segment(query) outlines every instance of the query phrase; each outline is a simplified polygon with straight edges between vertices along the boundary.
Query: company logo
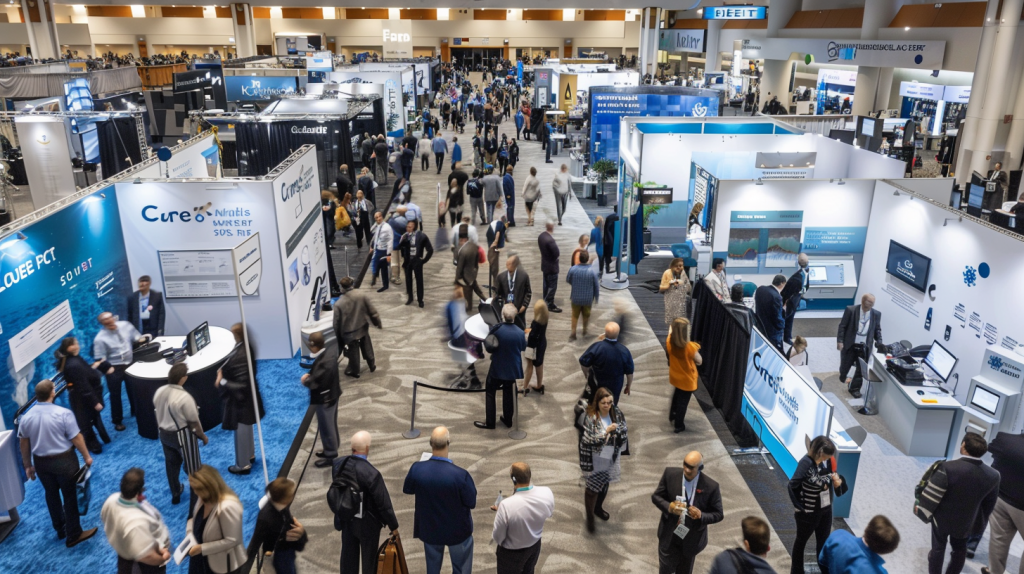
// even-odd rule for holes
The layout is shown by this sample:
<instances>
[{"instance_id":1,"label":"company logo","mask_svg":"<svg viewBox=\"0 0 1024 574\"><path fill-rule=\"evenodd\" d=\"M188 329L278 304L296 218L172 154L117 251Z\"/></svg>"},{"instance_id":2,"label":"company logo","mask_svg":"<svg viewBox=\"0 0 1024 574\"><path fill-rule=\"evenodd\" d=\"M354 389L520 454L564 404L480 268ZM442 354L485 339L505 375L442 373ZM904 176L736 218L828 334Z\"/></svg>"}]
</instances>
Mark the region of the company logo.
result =
<instances>
[{"instance_id":1,"label":"company logo","mask_svg":"<svg viewBox=\"0 0 1024 574\"><path fill-rule=\"evenodd\" d=\"M1022 371L1020 367L1012 362L1003 360L1002 358L993 354L988 357L988 365L991 369L1009 377L1019 379L1021 378Z\"/></svg>"},{"instance_id":2,"label":"company logo","mask_svg":"<svg viewBox=\"0 0 1024 574\"><path fill-rule=\"evenodd\" d=\"M303 127L295 126L291 126L291 134L302 134L327 135L327 126L301 126Z\"/></svg>"},{"instance_id":3,"label":"company logo","mask_svg":"<svg viewBox=\"0 0 1024 574\"><path fill-rule=\"evenodd\" d=\"M383 40L385 43L390 42L411 42L411 35L406 33L391 33L389 29L383 29Z\"/></svg>"},{"instance_id":4,"label":"company logo","mask_svg":"<svg viewBox=\"0 0 1024 574\"><path fill-rule=\"evenodd\" d=\"M903 262L903 267L904 267L909 270L909 269L913 269L913 263L912 261L908 259Z\"/></svg>"},{"instance_id":5,"label":"company logo","mask_svg":"<svg viewBox=\"0 0 1024 574\"><path fill-rule=\"evenodd\" d=\"M977 270L971 266L965 266L965 271L963 272L964 282L968 287L974 287L977 283Z\"/></svg>"},{"instance_id":6,"label":"company logo","mask_svg":"<svg viewBox=\"0 0 1024 574\"><path fill-rule=\"evenodd\" d=\"M694 104L691 110L693 116L698 117L705 117L707 113L708 109L707 107L703 105L699 102Z\"/></svg>"},{"instance_id":7,"label":"company logo","mask_svg":"<svg viewBox=\"0 0 1024 574\"><path fill-rule=\"evenodd\" d=\"M916 274L912 271L913 267L913 263L909 260L905 260L897 263L896 267L896 271L901 275L912 281L916 281Z\"/></svg>"},{"instance_id":8,"label":"company logo","mask_svg":"<svg viewBox=\"0 0 1024 574\"><path fill-rule=\"evenodd\" d=\"M287 202L291 198L305 190L312 188L312 181L314 173L314 166L308 166L301 170L298 178L292 182L288 184L282 182L281 187L281 198L283 202Z\"/></svg>"},{"instance_id":9,"label":"company logo","mask_svg":"<svg viewBox=\"0 0 1024 574\"><path fill-rule=\"evenodd\" d=\"M46 134L43 134L36 140L38 144L44 145L48 145L53 142L52 141Z\"/></svg>"},{"instance_id":10,"label":"company logo","mask_svg":"<svg viewBox=\"0 0 1024 574\"><path fill-rule=\"evenodd\" d=\"M988 363L989 367L993 370L999 371L1002 367L1003 363L1002 358L996 355L990 355Z\"/></svg>"},{"instance_id":11,"label":"company logo","mask_svg":"<svg viewBox=\"0 0 1024 574\"><path fill-rule=\"evenodd\" d=\"M212 209L212 202L187 210L163 210L157 205L147 205L142 208L141 213L142 219L148 222L172 223L176 222L187 223L201 223L212 217L249 217L251 214L250 210L236 207L232 208Z\"/></svg>"}]
</instances>

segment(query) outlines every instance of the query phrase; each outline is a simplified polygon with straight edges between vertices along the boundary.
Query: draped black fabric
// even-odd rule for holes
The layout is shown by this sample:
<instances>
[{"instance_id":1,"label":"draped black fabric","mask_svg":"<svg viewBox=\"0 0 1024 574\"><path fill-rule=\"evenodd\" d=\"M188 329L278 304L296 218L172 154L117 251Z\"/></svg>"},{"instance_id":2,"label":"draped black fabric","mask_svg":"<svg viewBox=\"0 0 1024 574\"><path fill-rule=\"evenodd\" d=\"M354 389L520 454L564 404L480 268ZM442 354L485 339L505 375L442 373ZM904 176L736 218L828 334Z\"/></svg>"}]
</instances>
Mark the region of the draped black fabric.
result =
<instances>
[{"instance_id":1,"label":"draped black fabric","mask_svg":"<svg viewBox=\"0 0 1024 574\"><path fill-rule=\"evenodd\" d=\"M142 158L135 119L131 117L116 117L105 121L101 121L96 123L102 173L104 180L128 168L141 162Z\"/></svg>"},{"instance_id":2,"label":"draped black fabric","mask_svg":"<svg viewBox=\"0 0 1024 574\"><path fill-rule=\"evenodd\" d=\"M699 368L701 379L712 398L714 406L720 410L733 435L741 445L754 444L756 437L742 415L742 396L750 344L750 334L718 299L704 281L697 281L692 294L693 316L691 339L701 344L702 364Z\"/></svg>"},{"instance_id":3,"label":"draped black fabric","mask_svg":"<svg viewBox=\"0 0 1024 574\"><path fill-rule=\"evenodd\" d=\"M321 187L326 187L335 179L339 164L353 165L349 139L349 122L338 120L323 121L303 120L277 120L273 121L241 122L235 124L236 148L239 176L246 177L266 175L301 146L310 144L316 147Z\"/></svg>"}]
</instances>

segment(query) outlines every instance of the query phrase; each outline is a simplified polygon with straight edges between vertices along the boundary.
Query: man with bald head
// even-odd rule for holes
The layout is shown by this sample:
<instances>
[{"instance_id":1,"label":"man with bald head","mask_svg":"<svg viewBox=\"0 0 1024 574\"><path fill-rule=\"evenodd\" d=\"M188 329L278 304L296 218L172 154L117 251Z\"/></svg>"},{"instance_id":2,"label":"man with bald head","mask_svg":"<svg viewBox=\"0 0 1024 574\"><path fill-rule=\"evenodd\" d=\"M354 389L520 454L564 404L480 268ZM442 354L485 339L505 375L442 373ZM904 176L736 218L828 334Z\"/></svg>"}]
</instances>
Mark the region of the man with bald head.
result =
<instances>
[{"instance_id":1,"label":"man with bald head","mask_svg":"<svg viewBox=\"0 0 1024 574\"><path fill-rule=\"evenodd\" d=\"M781 292L783 303L785 324L784 329L784 343L792 345L792 331L795 315L803 296L809 285L809 257L804 253L799 253L798 258L798 269L788 279Z\"/></svg>"},{"instance_id":2,"label":"man with bald head","mask_svg":"<svg viewBox=\"0 0 1024 574\"><path fill-rule=\"evenodd\" d=\"M531 470L528 464L521 461L513 464L510 470L510 478L513 488L512 495L491 508L496 514L491 538L497 543L497 574L533 574L541 549L541 541L544 523L553 515L554 499L552 491L547 487L533 485L531 481Z\"/></svg>"},{"instance_id":3,"label":"man with bald head","mask_svg":"<svg viewBox=\"0 0 1024 574\"><path fill-rule=\"evenodd\" d=\"M116 431L122 431L126 428L123 424L122 387L125 371L133 361L133 344L151 340L151 335L142 335L130 322L118 320L117 316L109 312L103 312L96 318L102 327L95 337L93 344L93 360L97 363L105 363L98 366L105 373L110 398L111 418ZM134 397L130 387L127 388L131 415L135 415Z\"/></svg>"},{"instance_id":4,"label":"man with bald head","mask_svg":"<svg viewBox=\"0 0 1024 574\"><path fill-rule=\"evenodd\" d=\"M471 512L475 507L477 496L475 484L469 472L455 465L449 457L450 434L447 428L441 426L434 429L429 442L432 452L431 458L413 464L405 480L402 492L415 496L414 536L423 542L427 574L440 574L443 562L445 545L449 549L453 574L471 574L473 557L473 524Z\"/></svg>"},{"instance_id":5,"label":"man with bald head","mask_svg":"<svg viewBox=\"0 0 1024 574\"><path fill-rule=\"evenodd\" d=\"M658 530L659 548L659 574L691 574L696 555L706 547L708 542L707 526L722 521L724 514L719 484L704 474L704 462L702 454L697 451L690 451L683 460L683 468L673 467L666 468L656 490L652 495L652 501L662 512Z\"/></svg>"},{"instance_id":6,"label":"man with bald head","mask_svg":"<svg viewBox=\"0 0 1024 574\"><path fill-rule=\"evenodd\" d=\"M532 292L529 275L520 266L519 256L515 255L509 255L506 261L506 270L497 275L493 280L494 294L492 300L492 304L499 315L506 304L514 305L516 312L515 324L521 329L525 330L526 326L525 320L526 312L530 305L532 298Z\"/></svg>"},{"instance_id":7,"label":"man with bald head","mask_svg":"<svg viewBox=\"0 0 1024 574\"><path fill-rule=\"evenodd\" d=\"M365 431L359 431L351 437L351 455L334 460L333 480L328 496L329 501L342 489L354 482L362 495L362 514L345 522L336 514L334 528L342 532L341 565L340 574L375 574L377 567L377 554L381 529L385 524L393 535L397 533L399 526L385 482L380 473L368 460L371 444L371 435ZM360 569L360 555L363 560Z\"/></svg>"},{"instance_id":8,"label":"man with bald head","mask_svg":"<svg viewBox=\"0 0 1024 574\"><path fill-rule=\"evenodd\" d=\"M622 344L617 341L621 327L613 321L606 324L604 334L586 350L579 360L583 373L589 380L592 374L597 387L605 387L611 392L616 404L623 389L623 379L625 378L625 394L629 396L634 372L634 364L630 351Z\"/></svg>"},{"instance_id":9,"label":"man with bald head","mask_svg":"<svg viewBox=\"0 0 1024 574\"><path fill-rule=\"evenodd\" d=\"M859 397L863 374L859 366L858 357L867 360L868 354L875 344L882 344L881 313L874 309L875 297L868 292L862 296L860 305L847 306L838 328L837 349L842 353L838 377L848 385L848 391L855 397ZM855 367L855 373L852 380L847 376L851 367Z\"/></svg>"}]
</instances>

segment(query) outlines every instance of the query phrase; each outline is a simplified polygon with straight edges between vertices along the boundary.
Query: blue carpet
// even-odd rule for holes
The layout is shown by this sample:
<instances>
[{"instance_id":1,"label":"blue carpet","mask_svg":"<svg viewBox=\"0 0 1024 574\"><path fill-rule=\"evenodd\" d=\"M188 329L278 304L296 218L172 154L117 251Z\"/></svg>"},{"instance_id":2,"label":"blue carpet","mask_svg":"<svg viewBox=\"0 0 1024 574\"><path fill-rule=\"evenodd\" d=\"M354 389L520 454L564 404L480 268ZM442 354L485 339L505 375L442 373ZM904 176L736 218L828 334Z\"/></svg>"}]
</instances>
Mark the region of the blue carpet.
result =
<instances>
[{"instance_id":1,"label":"blue carpet","mask_svg":"<svg viewBox=\"0 0 1024 574\"><path fill-rule=\"evenodd\" d=\"M22 521L0 546L0 573L63 573L79 572L108 573L116 571L116 555L104 537L99 511L108 495L117 491L123 473L134 465L146 471L146 496L162 512L170 530L173 544L180 542L184 536L187 518L188 491L179 505L172 506L165 475L162 450L158 441L143 438L138 435L134 417L124 419L125 431L115 432L109 418L108 410L104 410L104 421L113 440L100 455L94 455L92 486L92 503L87 514L82 517L83 529L101 527L95 537L71 549L66 549L51 526L41 485L37 480L26 483L26 500L18 509ZM262 421L264 442L270 478L276 477L308 405L308 391L298 382L304 371L296 360L258 360L259 381L266 413ZM233 433L217 428L207 432L211 444L201 447L203 461L219 470L243 503L246 542L251 535L258 511L257 503L264 493L263 471L258 440L256 445L257 461L249 476L236 476L227 472L227 467L234 463ZM170 563L167 570L172 574L185 574L189 563L186 559L180 566ZM124 406L129 406L125 395Z\"/></svg>"}]
</instances>

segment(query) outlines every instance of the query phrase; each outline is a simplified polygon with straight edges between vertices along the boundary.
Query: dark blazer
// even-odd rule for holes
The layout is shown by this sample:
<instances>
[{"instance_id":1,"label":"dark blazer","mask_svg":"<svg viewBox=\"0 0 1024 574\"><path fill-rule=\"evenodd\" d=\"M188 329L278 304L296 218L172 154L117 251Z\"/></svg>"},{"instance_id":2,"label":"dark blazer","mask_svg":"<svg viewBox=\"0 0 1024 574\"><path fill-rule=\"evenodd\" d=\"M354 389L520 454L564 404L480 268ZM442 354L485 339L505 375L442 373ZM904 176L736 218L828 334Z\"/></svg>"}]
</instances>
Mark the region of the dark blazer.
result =
<instances>
[{"instance_id":1,"label":"dark blazer","mask_svg":"<svg viewBox=\"0 0 1024 574\"><path fill-rule=\"evenodd\" d=\"M1015 508L1024 510L1024 480L1019 479L1024 476L1024 434L1012 434L1000 431L988 446L988 451L993 457L992 468L999 472L1001 476L1018 478L1000 481L999 497Z\"/></svg>"},{"instance_id":2,"label":"dark blazer","mask_svg":"<svg viewBox=\"0 0 1024 574\"><path fill-rule=\"evenodd\" d=\"M848 306L845 311L838 327L837 341L844 344L844 351L852 348L856 341L856 336L861 315L861 304ZM873 347L875 342L880 343L883 341L880 323L881 317L880 311L872 308L871 313L870 323L865 344L869 352Z\"/></svg>"},{"instance_id":3,"label":"dark blazer","mask_svg":"<svg viewBox=\"0 0 1024 574\"><path fill-rule=\"evenodd\" d=\"M786 306L787 311L793 312L799 304L802 297L802 293L804 277L804 270L799 269L790 276L783 288L781 293L781 297Z\"/></svg>"},{"instance_id":4,"label":"dark blazer","mask_svg":"<svg viewBox=\"0 0 1024 574\"><path fill-rule=\"evenodd\" d=\"M258 554L278 550L289 550L301 552L308 541L308 536L305 532L297 541L285 541L285 532L294 527L294 520L288 507L279 512L269 501L258 513L256 525L247 548L247 561L240 571L242 573L250 572Z\"/></svg>"},{"instance_id":5,"label":"dark blazer","mask_svg":"<svg viewBox=\"0 0 1024 574\"><path fill-rule=\"evenodd\" d=\"M542 232L538 237L538 244L541 256L541 272L546 275L559 273L559 261L560 251L556 241L550 233Z\"/></svg>"},{"instance_id":6,"label":"dark blazer","mask_svg":"<svg viewBox=\"0 0 1024 574\"><path fill-rule=\"evenodd\" d=\"M607 217L604 224L604 228L603 241L605 246L611 246L614 241L615 230L619 217L617 213L613 213Z\"/></svg>"},{"instance_id":7,"label":"dark blazer","mask_svg":"<svg viewBox=\"0 0 1024 574\"><path fill-rule=\"evenodd\" d=\"M783 308L783 300L778 290L774 286L766 285L757 288L755 292L755 311L756 317L761 324L765 335L774 342L782 342L785 323Z\"/></svg>"},{"instance_id":8,"label":"dark blazer","mask_svg":"<svg viewBox=\"0 0 1024 574\"><path fill-rule=\"evenodd\" d=\"M686 553L696 553L701 551L707 546L707 525L722 522L724 515L719 484L701 472L698 477L692 505L701 511L701 519L695 520L684 514L685 526L690 529L688 535L678 542L683 543ZM683 496L683 485L684 475L682 467L667 467L664 472L658 486L652 496L652 501L662 512L658 530L659 547L665 549L679 539L674 533L680 516L669 512L670 504L675 501L677 496Z\"/></svg>"},{"instance_id":9,"label":"dark blazer","mask_svg":"<svg viewBox=\"0 0 1024 574\"><path fill-rule=\"evenodd\" d=\"M366 198L372 204L376 204L376 198L374 186L374 181L369 175L358 178L357 182L358 190L363 191L365 200ZM353 202L355 202L355 198L353 195Z\"/></svg>"},{"instance_id":10,"label":"dark blazer","mask_svg":"<svg viewBox=\"0 0 1024 574\"><path fill-rule=\"evenodd\" d=\"M140 293L137 291L128 296L127 307L127 316L126 320L138 329L141 334L150 334L155 337L162 336L164 332L165 316L165 308L162 294L158 291L151 289L149 296L149 304L152 308L148 322L149 329L144 330L140 316Z\"/></svg>"},{"instance_id":11,"label":"dark blazer","mask_svg":"<svg viewBox=\"0 0 1024 574\"><path fill-rule=\"evenodd\" d=\"M316 405L323 404L330 404L337 401L342 392L340 386L338 368L338 347L330 344L317 357L310 368L309 375L305 384L310 391L310 404Z\"/></svg>"},{"instance_id":12,"label":"dark blazer","mask_svg":"<svg viewBox=\"0 0 1024 574\"><path fill-rule=\"evenodd\" d=\"M92 409L99 403L103 403L103 390L100 372L95 369L79 355L68 355L63 368L64 378L68 385L70 398L74 409L78 407Z\"/></svg>"},{"instance_id":13,"label":"dark blazer","mask_svg":"<svg viewBox=\"0 0 1024 574\"><path fill-rule=\"evenodd\" d=\"M256 424L256 411L253 407L253 401L246 355L243 351L243 343L238 343L221 369L223 377L227 383L218 386L218 390L224 402L224 408L222 426L223 430L236 430L239 424ZM255 382L258 405L259 418L262 419L265 413L258 382ZM257 362L255 356L250 350L252 358L253 375L257 375Z\"/></svg>"},{"instance_id":14,"label":"dark blazer","mask_svg":"<svg viewBox=\"0 0 1024 574\"><path fill-rule=\"evenodd\" d=\"M402 264L403 268L408 269L412 266L414 262L418 261L420 265L424 265L429 261L433 254L433 247L427 236L421 231L416 231L414 234L416 238L416 246L414 254L412 251L410 236L408 233L402 234L399 243L399 247L402 257Z\"/></svg>"},{"instance_id":15,"label":"dark blazer","mask_svg":"<svg viewBox=\"0 0 1024 574\"><path fill-rule=\"evenodd\" d=\"M513 176L507 173L503 177L502 181L503 187L503 194L506 199L510 201L508 202L513 204L515 195L515 184Z\"/></svg>"},{"instance_id":16,"label":"dark blazer","mask_svg":"<svg viewBox=\"0 0 1024 574\"><path fill-rule=\"evenodd\" d=\"M336 529L341 530L348 528L355 528L363 532L376 533L385 525L391 530L396 530L399 526L385 482L380 473L369 461L352 455L335 459L333 466L332 476L336 479L343 464L348 460L345 469L346 474L351 475L351 468L355 470L355 478L363 494L363 517L353 519L348 523L335 523Z\"/></svg>"},{"instance_id":17,"label":"dark blazer","mask_svg":"<svg viewBox=\"0 0 1024 574\"><path fill-rule=\"evenodd\" d=\"M471 511L476 506L477 490L469 472L446 460L432 458L414 463L411 467L403 485L403 493L415 496L414 535L426 544L454 545L464 541L474 532Z\"/></svg>"},{"instance_id":18,"label":"dark blazer","mask_svg":"<svg viewBox=\"0 0 1024 574\"><path fill-rule=\"evenodd\" d=\"M350 178L347 173L339 173L336 179L336 183L337 189L336 194L339 200L339 201L344 199L346 193L352 193L354 200L353 185L351 178Z\"/></svg>"},{"instance_id":19,"label":"dark blazer","mask_svg":"<svg viewBox=\"0 0 1024 574\"><path fill-rule=\"evenodd\" d=\"M468 241L462 246L455 246L456 280L462 286L469 286L475 283L477 278L479 263L479 248L473 241Z\"/></svg>"},{"instance_id":20,"label":"dark blazer","mask_svg":"<svg viewBox=\"0 0 1024 574\"><path fill-rule=\"evenodd\" d=\"M524 307L528 309L532 298L532 291L529 277L525 270L520 266L516 272L515 279L513 297L513 304L515 305L518 315L520 309ZM509 272L506 270L498 274L495 280L494 293L492 300L492 304L498 312L499 318L501 309L507 302L507 297L509 294ZM525 328L521 324L520 328Z\"/></svg>"},{"instance_id":21,"label":"dark blazer","mask_svg":"<svg viewBox=\"0 0 1024 574\"><path fill-rule=\"evenodd\" d=\"M963 458L946 462L942 465L948 481L944 495L933 513L932 524L942 533L958 538L965 538L974 533L982 532L979 527L987 522L998 498L1000 475L997 471L977 459Z\"/></svg>"},{"instance_id":22,"label":"dark blazer","mask_svg":"<svg viewBox=\"0 0 1024 574\"><path fill-rule=\"evenodd\" d=\"M389 151L387 143L381 142L377 142L374 146L373 150L379 165L386 165L387 161L388 161Z\"/></svg>"}]
</instances>

